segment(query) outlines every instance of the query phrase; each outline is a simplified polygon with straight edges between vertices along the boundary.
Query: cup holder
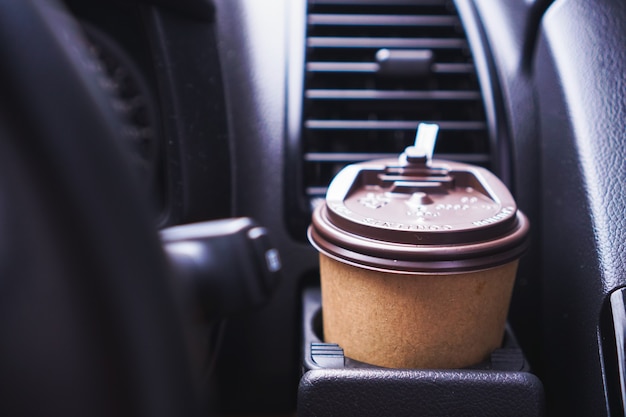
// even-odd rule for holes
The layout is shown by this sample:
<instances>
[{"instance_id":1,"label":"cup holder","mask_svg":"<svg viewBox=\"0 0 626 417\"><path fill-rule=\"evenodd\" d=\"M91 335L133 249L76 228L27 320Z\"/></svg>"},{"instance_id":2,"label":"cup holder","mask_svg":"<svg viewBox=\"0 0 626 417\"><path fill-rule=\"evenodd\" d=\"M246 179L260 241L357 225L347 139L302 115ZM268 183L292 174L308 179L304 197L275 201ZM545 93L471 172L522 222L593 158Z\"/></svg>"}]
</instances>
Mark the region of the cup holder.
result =
<instances>
[{"instance_id":1,"label":"cup holder","mask_svg":"<svg viewBox=\"0 0 626 417\"><path fill-rule=\"evenodd\" d=\"M340 416L344 417L370 415L378 417L429 416L543 416L545 412L543 385L539 379L531 373L528 364L511 331L507 329L501 348L495 350L487 361L468 368L458 369L396 369L379 367L357 361L345 356L340 345L323 342L323 329L320 288L308 288L303 293L303 326L302 373L298 393L298 417L329 416Z\"/></svg>"}]
</instances>

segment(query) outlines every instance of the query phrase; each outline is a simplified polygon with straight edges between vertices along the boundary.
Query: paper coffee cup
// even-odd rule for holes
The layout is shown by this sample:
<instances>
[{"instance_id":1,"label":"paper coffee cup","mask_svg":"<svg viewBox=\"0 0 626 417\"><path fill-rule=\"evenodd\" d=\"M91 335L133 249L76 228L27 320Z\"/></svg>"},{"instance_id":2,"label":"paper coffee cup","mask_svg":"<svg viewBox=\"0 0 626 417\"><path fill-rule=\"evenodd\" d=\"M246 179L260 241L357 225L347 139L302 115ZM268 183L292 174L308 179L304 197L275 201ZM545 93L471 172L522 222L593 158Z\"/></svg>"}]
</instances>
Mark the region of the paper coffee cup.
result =
<instances>
[{"instance_id":1,"label":"paper coffee cup","mask_svg":"<svg viewBox=\"0 0 626 417\"><path fill-rule=\"evenodd\" d=\"M324 342L340 344L347 357L377 366L400 368L457 368L470 366L487 359L492 351L501 345L518 261L527 244L528 220L518 209L510 193L498 178L483 168L465 164L404 155L401 159L380 160L351 165L343 169L331 183L325 201L314 212L308 238L320 253L320 265Z\"/></svg>"}]
</instances>

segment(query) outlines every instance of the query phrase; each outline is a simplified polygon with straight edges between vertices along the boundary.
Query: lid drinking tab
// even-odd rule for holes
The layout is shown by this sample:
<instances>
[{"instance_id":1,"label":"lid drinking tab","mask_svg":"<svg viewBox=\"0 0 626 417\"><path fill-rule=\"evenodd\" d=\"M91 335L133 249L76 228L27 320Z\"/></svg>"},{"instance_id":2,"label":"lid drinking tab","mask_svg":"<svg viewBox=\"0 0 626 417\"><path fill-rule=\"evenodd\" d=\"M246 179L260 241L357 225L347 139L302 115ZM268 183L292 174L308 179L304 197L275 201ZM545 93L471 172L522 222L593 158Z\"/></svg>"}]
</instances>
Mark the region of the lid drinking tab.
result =
<instances>
[{"instance_id":1,"label":"lid drinking tab","mask_svg":"<svg viewBox=\"0 0 626 417\"><path fill-rule=\"evenodd\" d=\"M418 126L414 145L406 148L403 154L400 155L400 159L401 163L415 163L429 165L433 155L439 129L439 125L435 124L420 123Z\"/></svg>"}]
</instances>

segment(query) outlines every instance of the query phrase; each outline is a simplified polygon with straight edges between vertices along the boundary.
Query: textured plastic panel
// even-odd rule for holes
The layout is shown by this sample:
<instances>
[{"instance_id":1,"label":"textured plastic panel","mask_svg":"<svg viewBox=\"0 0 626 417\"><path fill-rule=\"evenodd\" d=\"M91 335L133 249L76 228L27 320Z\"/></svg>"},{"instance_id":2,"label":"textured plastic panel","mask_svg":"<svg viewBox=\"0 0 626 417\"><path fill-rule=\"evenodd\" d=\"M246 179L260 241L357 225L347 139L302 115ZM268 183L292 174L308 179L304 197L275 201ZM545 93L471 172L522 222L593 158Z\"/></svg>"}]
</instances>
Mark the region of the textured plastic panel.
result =
<instances>
[{"instance_id":1,"label":"textured plastic panel","mask_svg":"<svg viewBox=\"0 0 626 417\"><path fill-rule=\"evenodd\" d=\"M624 86L626 82L626 3L604 0L569 0L555 2L547 12L542 25L535 65L542 143L542 212L544 277L544 343L549 370L544 380L553 415L607 415L603 373L598 331L602 305L608 293L626 283L626 229L624 219L626 200L623 189L626 178L626 146Z\"/></svg>"},{"instance_id":2,"label":"textured plastic panel","mask_svg":"<svg viewBox=\"0 0 626 417\"><path fill-rule=\"evenodd\" d=\"M533 374L513 372L408 370L357 369L327 369L311 371L305 374L300 383L298 398L298 417L326 416L361 417L365 415L375 417L444 416L484 417L493 416L526 417L543 415L543 403L542 388L538 379Z\"/></svg>"}]
</instances>

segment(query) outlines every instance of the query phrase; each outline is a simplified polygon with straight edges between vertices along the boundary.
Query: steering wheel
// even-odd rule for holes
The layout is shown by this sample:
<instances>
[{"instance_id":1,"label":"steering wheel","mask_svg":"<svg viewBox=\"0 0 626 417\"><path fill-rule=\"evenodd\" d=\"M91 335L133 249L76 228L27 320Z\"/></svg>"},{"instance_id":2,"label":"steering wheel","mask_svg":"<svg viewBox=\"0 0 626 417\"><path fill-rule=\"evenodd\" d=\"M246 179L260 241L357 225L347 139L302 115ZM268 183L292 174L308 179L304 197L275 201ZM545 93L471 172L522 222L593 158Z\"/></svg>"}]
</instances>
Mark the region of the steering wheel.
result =
<instances>
[{"instance_id":1,"label":"steering wheel","mask_svg":"<svg viewBox=\"0 0 626 417\"><path fill-rule=\"evenodd\" d=\"M148 206L136 184L119 139L120 124L104 90L97 84L103 81L86 48L77 25L57 2L49 0L0 1L0 415L122 416L196 416L198 401L184 328L162 248Z\"/></svg>"}]
</instances>

